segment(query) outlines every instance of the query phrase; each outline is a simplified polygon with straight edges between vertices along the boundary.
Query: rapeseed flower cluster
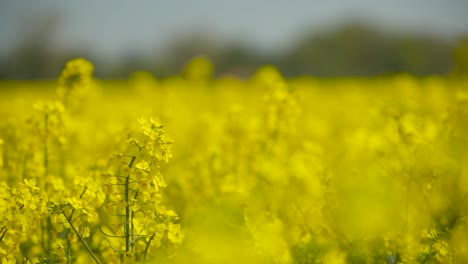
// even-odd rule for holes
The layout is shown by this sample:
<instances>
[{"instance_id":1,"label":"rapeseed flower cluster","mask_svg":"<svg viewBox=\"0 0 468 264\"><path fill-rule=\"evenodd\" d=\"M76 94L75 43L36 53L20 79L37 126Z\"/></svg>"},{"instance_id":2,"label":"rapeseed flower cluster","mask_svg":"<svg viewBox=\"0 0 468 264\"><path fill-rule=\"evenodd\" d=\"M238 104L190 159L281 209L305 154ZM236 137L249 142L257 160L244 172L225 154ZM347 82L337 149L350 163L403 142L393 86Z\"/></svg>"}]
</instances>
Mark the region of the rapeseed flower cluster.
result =
<instances>
[{"instance_id":1,"label":"rapeseed flower cluster","mask_svg":"<svg viewBox=\"0 0 468 264\"><path fill-rule=\"evenodd\" d=\"M137 73L128 81L93 81L93 64L83 59L73 60L66 65L57 83L27 83L32 87L29 95L8 93L0 98L0 114L11 118L0 118L0 260L4 263L351 263L468 263L468 209L465 205L468 193L468 93L466 76L460 73L449 76L416 77L405 74L387 77L322 79L307 77L287 79L273 66L261 67L248 81L224 75L213 79L214 67L206 58L200 57L189 62L180 75L157 79L149 73ZM38 92L35 86L46 86L51 89ZM12 118L10 109L21 109Z\"/></svg>"}]
</instances>

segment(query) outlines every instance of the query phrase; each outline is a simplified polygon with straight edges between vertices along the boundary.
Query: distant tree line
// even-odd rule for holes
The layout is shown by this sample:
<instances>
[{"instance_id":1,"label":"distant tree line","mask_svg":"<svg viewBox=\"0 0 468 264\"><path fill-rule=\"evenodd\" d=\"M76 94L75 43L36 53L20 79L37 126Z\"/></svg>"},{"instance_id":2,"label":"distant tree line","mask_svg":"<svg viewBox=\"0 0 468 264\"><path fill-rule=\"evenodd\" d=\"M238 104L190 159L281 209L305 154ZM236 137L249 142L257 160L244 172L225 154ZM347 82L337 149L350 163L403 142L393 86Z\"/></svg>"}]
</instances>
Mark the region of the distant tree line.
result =
<instances>
[{"instance_id":1,"label":"distant tree line","mask_svg":"<svg viewBox=\"0 0 468 264\"><path fill-rule=\"evenodd\" d=\"M106 61L93 55L85 49L54 50L49 47L48 41L52 33L46 30L32 32L24 37L15 50L0 62L0 79L44 79L55 78L66 61L75 57L85 57L99 65L101 70L95 73L98 78L126 78L133 72L142 70L150 72L159 77L175 74L179 72L187 61L194 56L205 55L213 61L217 75L231 74L241 77L247 77L261 65L272 64L276 66L288 77L306 75L321 77L352 76L375 76L406 72L417 75L447 74L455 71L464 71L459 68L460 62L455 56L463 57L466 65L466 39L461 45L459 41L436 38L428 35L381 32L361 24L352 24L333 31L305 34L296 41L289 50L279 53L258 52L255 48L237 43L218 43L215 38L210 38L205 34L195 34L175 39L162 56L149 56L136 50L124 55L115 62Z\"/></svg>"}]
</instances>

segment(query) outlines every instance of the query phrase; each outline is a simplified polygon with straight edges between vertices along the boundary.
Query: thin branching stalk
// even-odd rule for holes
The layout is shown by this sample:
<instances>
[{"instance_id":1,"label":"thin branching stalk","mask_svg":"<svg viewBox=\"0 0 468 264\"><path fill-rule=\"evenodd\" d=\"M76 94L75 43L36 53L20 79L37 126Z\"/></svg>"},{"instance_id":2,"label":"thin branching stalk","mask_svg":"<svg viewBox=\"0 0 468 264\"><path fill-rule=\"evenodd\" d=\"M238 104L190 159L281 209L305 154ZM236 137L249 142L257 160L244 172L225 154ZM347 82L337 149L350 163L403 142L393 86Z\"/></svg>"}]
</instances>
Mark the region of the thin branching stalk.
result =
<instances>
[{"instance_id":1,"label":"thin branching stalk","mask_svg":"<svg viewBox=\"0 0 468 264\"><path fill-rule=\"evenodd\" d=\"M97 264L100 264L99 260L97 258L82 236L80 234L73 224L70 218L66 216L66 214L64 210L62 210L62 213L70 226L75 233L86 248L88 252L92 257Z\"/></svg>"},{"instance_id":2,"label":"thin branching stalk","mask_svg":"<svg viewBox=\"0 0 468 264\"><path fill-rule=\"evenodd\" d=\"M129 193L130 189L129 187L130 181L130 172L127 177L125 179L125 204L126 202L125 211L125 219L126 217L125 224L125 240L126 252L128 253L130 250L130 246L131 240L130 242L131 222L131 218ZM136 158L137 157L133 156L128 166L131 169Z\"/></svg>"},{"instance_id":3,"label":"thin branching stalk","mask_svg":"<svg viewBox=\"0 0 468 264\"><path fill-rule=\"evenodd\" d=\"M44 189L47 193L47 183L46 178L48 174L48 113L45 113L44 118L44 140L43 157L44 177L44 178L41 185ZM46 237L48 232L45 231L44 223L42 221L41 224L41 231L42 229L41 238L41 242L43 249L49 248L46 244L46 240L48 240ZM49 228L49 220L46 227ZM50 252L49 249L48 252Z\"/></svg>"},{"instance_id":4,"label":"thin branching stalk","mask_svg":"<svg viewBox=\"0 0 468 264\"><path fill-rule=\"evenodd\" d=\"M67 264L71 263L71 247L70 242L68 237L69 229L68 229L66 238L67 240L67 247L68 245L67 252ZM68 218L71 219L73 218L73 215L75 211L75 208L73 208ZM79 197L81 199L87 190L87 185L82 192ZM71 223L75 222L73 221L75 220L71 220ZM66 215L65 217L67 218ZM76 218L75 219L76 221Z\"/></svg>"},{"instance_id":5,"label":"thin branching stalk","mask_svg":"<svg viewBox=\"0 0 468 264\"><path fill-rule=\"evenodd\" d=\"M131 214L131 237L132 235L131 240L134 241L135 241L135 233L133 219L134 221L134 212L132 209ZM136 190L135 195L133 199L136 200L138 196L138 190Z\"/></svg>"},{"instance_id":6,"label":"thin branching stalk","mask_svg":"<svg viewBox=\"0 0 468 264\"><path fill-rule=\"evenodd\" d=\"M143 264L146 260L147 254L151 243L154 238L156 233L153 233L149 240L148 240L144 253Z\"/></svg>"},{"instance_id":7,"label":"thin branching stalk","mask_svg":"<svg viewBox=\"0 0 468 264\"><path fill-rule=\"evenodd\" d=\"M2 229L2 234L0 238L0 243L2 241L5 235L8 230L6 227L3 231Z\"/></svg>"},{"instance_id":8,"label":"thin branching stalk","mask_svg":"<svg viewBox=\"0 0 468 264\"><path fill-rule=\"evenodd\" d=\"M48 174L48 136L48 113L46 113L44 119L44 129L45 133L44 148L44 158L43 162L44 168L44 176L47 176Z\"/></svg>"},{"instance_id":9,"label":"thin branching stalk","mask_svg":"<svg viewBox=\"0 0 468 264\"><path fill-rule=\"evenodd\" d=\"M67 264L70 264L71 262L71 245L70 241L68 237L69 231L69 229L67 229L66 239L67 243Z\"/></svg>"}]
</instances>

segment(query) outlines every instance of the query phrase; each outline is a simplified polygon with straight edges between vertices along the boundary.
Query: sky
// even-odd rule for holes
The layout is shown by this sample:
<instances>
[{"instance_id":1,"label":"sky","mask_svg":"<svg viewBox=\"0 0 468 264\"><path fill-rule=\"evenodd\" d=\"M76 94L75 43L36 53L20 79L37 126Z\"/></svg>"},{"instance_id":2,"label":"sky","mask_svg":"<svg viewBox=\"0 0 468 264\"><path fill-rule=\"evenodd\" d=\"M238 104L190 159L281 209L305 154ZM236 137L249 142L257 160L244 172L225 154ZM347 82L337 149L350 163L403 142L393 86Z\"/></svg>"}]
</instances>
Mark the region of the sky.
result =
<instances>
[{"instance_id":1,"label":"sky","mask_svg":"<svg viewBox=\"0 0 468 264\"><path fill-rule=\"evenodd\" d=\"M343 25L352 21L365 22L379 29L412 33L427 33L449 38L468 32L468 0L294 0L237 0L233 1L213 0L134 0L81 0L77 1L55 0L0 0L0 54L11 52L24 37L25 32L37 29L37 25L47 17L53 16L57 18L56 32L52 37L51 45L59 49L85 49L101 55L110 57L129 51L161 51L170 44L172 39L188 34L196 34L200 32L207 32L225 42L237 42L249 45L260 50L284 50L291 46L303 32L318 32Z\"/></svg>"}]
</instances>

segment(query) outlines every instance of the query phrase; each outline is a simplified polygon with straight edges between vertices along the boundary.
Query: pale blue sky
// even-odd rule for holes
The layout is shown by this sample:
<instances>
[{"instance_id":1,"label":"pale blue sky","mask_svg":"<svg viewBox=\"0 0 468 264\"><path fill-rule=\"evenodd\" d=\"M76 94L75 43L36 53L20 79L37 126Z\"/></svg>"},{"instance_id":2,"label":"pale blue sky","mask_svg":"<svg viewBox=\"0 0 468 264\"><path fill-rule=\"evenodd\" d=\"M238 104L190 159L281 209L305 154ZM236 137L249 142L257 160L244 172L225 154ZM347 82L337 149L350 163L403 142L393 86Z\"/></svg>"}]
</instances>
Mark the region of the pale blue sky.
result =
<instances>
[{"instance_id":1,"label":"pale blue sky","mask_svg":"<svg viewBox=\"0 0 468 264\"><path fill-rule=\"evenodd\" d=\"M351 19L365 21L376 27L409 32L424 32L451 37L468 31L468 0L319 0L281 0L237 0L233 1L213 0L151 0L32 0L0 0L0 53L9 52L18 42L24 32L33 26L37 19L58 12L60 24L52 42L55 47L61 49L85 48L103 56L112 56L129 50L150 51L161 50L175 36L191 32L207 31L225 41L236 41L253 45L259 49L270 50L279 50L287 48L302 31L318 31L345 23Z\"/></svg>"}]
</instances>

